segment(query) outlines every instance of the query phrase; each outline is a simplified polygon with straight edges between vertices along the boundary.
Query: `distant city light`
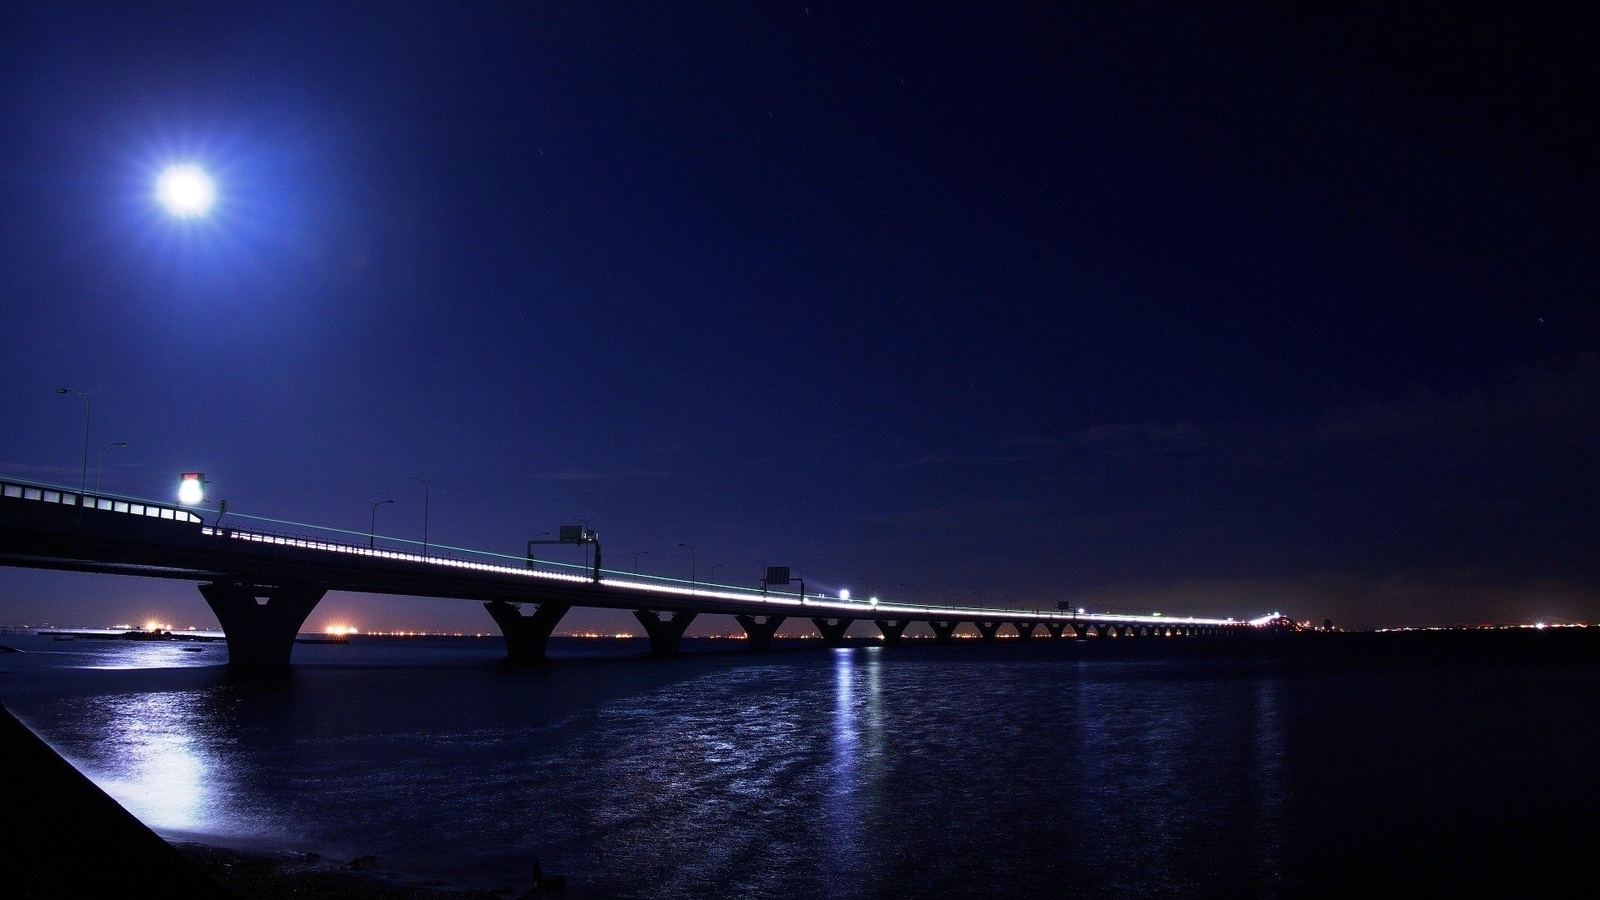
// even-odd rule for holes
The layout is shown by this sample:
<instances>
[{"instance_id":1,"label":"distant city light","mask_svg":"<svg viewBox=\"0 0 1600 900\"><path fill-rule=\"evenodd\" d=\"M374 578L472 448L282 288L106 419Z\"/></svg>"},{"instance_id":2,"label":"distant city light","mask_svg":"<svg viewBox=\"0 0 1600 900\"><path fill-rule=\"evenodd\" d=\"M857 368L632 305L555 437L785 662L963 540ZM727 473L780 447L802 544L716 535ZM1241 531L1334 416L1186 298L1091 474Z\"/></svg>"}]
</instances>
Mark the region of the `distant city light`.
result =
<instances>
[{"instance_id":1,"label":"distant city light","mask_svg":"<svg viewBox=\"0 0 1600 900\"><path fill-rule=\"evenodd\" d=\"M156 198L171 215L180 218L191 218L203 216L209 212L215 202L215 187L213 181L202 169L192 164L168 166L159 176L156 187Z\"/></svg>"}]
</instances>

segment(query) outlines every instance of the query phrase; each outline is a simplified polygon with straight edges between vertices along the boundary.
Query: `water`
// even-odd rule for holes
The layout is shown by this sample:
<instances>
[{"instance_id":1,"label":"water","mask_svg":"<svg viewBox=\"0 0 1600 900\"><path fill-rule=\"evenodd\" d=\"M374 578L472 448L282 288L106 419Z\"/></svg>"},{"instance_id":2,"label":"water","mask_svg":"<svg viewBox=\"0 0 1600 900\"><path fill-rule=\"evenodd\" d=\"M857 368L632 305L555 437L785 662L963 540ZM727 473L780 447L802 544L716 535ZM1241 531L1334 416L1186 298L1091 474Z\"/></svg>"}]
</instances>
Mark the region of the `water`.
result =
<instances>
[{"instance_id":1,"label":"water","mask_svg":"<svg viewBox=\"0 0 1600 900\"><path fill-rule=\"evenodd\" d=\"M0 655L0 693L9 709L165 838L243 848L315 852L336 860L374 854L381 869L468 886L527 888L532 860L569 877L568 897L898 897L1271 898L1386 895L1408 882L1469 887L1538 878L1592 851L1600 786L1593 761L1600 663L1581 662L1345 661L1109 654L1071 641L824 650L815 644L752 655L731 641L686 641L682 659L649 660L642 641L553 641L551 665L534 671L505 668L498 638L357 638L349 645L297 645L292 681L275 687L232 684L220 668L223 646L4 637L25 653Z\"/></svg>"}]
</instances>

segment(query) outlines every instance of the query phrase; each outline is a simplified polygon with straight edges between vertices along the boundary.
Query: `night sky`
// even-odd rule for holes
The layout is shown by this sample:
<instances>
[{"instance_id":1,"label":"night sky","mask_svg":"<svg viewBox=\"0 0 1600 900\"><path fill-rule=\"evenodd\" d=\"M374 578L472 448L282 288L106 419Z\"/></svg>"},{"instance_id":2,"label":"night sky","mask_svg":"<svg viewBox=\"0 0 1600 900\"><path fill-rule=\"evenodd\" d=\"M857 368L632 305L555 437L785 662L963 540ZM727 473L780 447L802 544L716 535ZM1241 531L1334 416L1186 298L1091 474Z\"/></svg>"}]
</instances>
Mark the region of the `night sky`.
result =
<instances>
[{"instance_id":1,"label":"night sky","mask_svg":"<svg viewBox=\"0 0 1600 900\"><path fill-rule=\"evenodd\" d=\"M520 555L531 537L582 521L601 535L606 567L754 586L765 564L792 566L813 589L903 600L1245 618L1272 612L1354 628L1460 623L1600 621L1600 131L1593 29L1563 5L1111 4L441 2L89 3L9 1L0 10L0 404L0 474L170 501L182 471L205 472L211 500L277 531L342 528L351 542L462 547ZM0 569L0 622L86 626L147 619L215 627L193 583ZM478 603L332 594L307 624L493 631ZM216 181L211 215L177 220L154 201L156 174L175 161L202 165ZM628 613L573 610L561 629L640 630ZM699 633L737 629L726 617L701 617Z\"/></svg>"}]
</instances>

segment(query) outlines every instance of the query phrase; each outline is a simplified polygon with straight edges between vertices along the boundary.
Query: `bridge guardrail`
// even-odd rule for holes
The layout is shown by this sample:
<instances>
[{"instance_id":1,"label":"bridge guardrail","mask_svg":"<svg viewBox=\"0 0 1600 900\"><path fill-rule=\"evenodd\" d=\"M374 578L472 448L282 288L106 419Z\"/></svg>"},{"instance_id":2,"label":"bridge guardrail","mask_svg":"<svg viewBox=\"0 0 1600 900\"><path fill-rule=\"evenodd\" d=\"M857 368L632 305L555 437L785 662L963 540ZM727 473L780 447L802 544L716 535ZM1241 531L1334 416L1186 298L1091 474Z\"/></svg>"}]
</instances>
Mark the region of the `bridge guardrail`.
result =
<instances>
[{"instance_id":1,"label":"bridge guardrail","mask_svg":"<svg viewBox=\"0 0 1600 900\"><path fill-rule=\"evenodd\" d=\"M0 497L56 504L66 506L199 524L204 522L200 516L179 506L121 497L114 495L92 494L51 486L7 479L0 481Z\"/></svg>"},{"instance_id":2,"label":"bridge guardrail","mask_svg":"<svg viewBox=\"0 0 1600 900\"><path fill-rule=\"evenodd\" d=\"M180 506L118 495L92 494L58 486L12 479L0 479L0 497L159 519L198 526L200 534L314 550L527 577L581 583L593 582L588 567L542 560L543 569L527 568L523 556L433 544L430 549L452 551L479 558L432 553L422 554L261 529L237 527L214 520L208 524L201 515ZM1019 611L877 600L869 605L860 601L725 585L601 569L602 584L684 595L774 602L795 609L810 609L822 612L886 617L950 610L952 614L979 615L1004 619L1026 618L1044 621L1070 619L1081 621L1132 621L1156 624L1202 624L1253 625L1261 622L1153 615L1060 614L1035 610L1031 615ZM550 571L550 567L570 567L578 572ZM262 519L235 512L234 519Z\"/></svg>"}]
</instances>

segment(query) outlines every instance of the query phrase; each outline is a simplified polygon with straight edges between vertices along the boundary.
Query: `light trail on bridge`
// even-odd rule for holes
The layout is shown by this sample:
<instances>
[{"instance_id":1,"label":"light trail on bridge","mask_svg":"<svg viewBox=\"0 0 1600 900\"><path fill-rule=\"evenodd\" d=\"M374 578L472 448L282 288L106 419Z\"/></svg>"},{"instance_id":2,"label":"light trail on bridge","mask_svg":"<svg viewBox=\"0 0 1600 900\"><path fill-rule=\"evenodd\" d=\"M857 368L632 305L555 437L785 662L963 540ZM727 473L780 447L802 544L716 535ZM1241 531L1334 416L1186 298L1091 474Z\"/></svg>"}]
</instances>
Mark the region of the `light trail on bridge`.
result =
<instances>
[{"instance_id":1,"label":"light trail on bridge","mask_svg":"<svg viewBox=\"0 0 1600 900\"><path fill-rule=\"evenodd\" d=\"M195 513L169 504L129 497L87 495L64 487L6 480L0 482L4 497L77 507L105 512L199 523L201 534L238 541L427 566L578 585L594 585L679 599L705 599L736 603L754 603L753 613L770 608L854 616L973 617L1006 621L1138 623L1148 625L1263 626L1282 617L1276 612L1249 620L1210 617L1006 609L978 606L916 604L873 598L864 601L733 586L692 582L687 586L679 579L600 569L599 576L527 568L524 558L498 552L435 544L431 548L499 560L517 560L520 565L383 549L317 538L221 525L216 519L208 525ZM355 531L228 511L230 517L357 536ZM541 561L545 566L570 566L556 561Z\"/></svg>"},{"instance_id":2,"label":"light trail on bridge","mask_svg":"<svg viewBox=\"0 0 1600 900\"><path fill-rule=\"evenodd\" d=\"M1278 617L1277 613L1242 622L1233 618L1180 617L1157 614L1107 614L1054 611L1024 611L979 607L917 605L881 600L856 601L720 585L683 587L637 576L593 578L587 575L535 570L520 566L401 552L309 538L209 526L202 527L203 534L250 542L498 574L513 577L595 585L681 598L698 598L762 604L762 608L772 607L813 613L826 612L863 617L979 616L1006 621L1131 622L1147 624L1220 625L1264 625ZM508 555L453 547L454 551L513 558Z\"/></svg>"},{"instance_id":3,"label":"light trail on bridge","mask_svg":"<svg viewBox=\"0 0 1600 900\"><path fill-rule=\"evenodd\" d=\"M517 661L542 661L547 641L559 621L573 607L630 610L651 637L653 655L676 656L683 632L698 615L732 615L746 631L752 649L770 649L777 629L789 618L808 618L829 646L843 646L852 624L867 619L878 627L886 644L898 644L910 623L926 623L940 643L948 643L959 626L971 624L985 641L997 639L1000 626L1009 625L1024 639L1042 625L1053 638L1235 635L1286 626L1278 613L1251 620L1078 611L1061 602L1056 611L908 603L807 593L803 580L799 593L691 582L604 570L597 535L578 541L595 543L594 563L580 574L539 568L530 550L525 558L463 548L441 548L468 557L399 551L368 545L221 524L224 512L209 522L184 506L94 495L58 487L0 479L0 564L196 581L227 636L231 667L265 671L286 668L297 631L329 590L481 601L506 637L509 657ZM234 518L340 531L234 513Z\"/></svg>"}]
</instances>

